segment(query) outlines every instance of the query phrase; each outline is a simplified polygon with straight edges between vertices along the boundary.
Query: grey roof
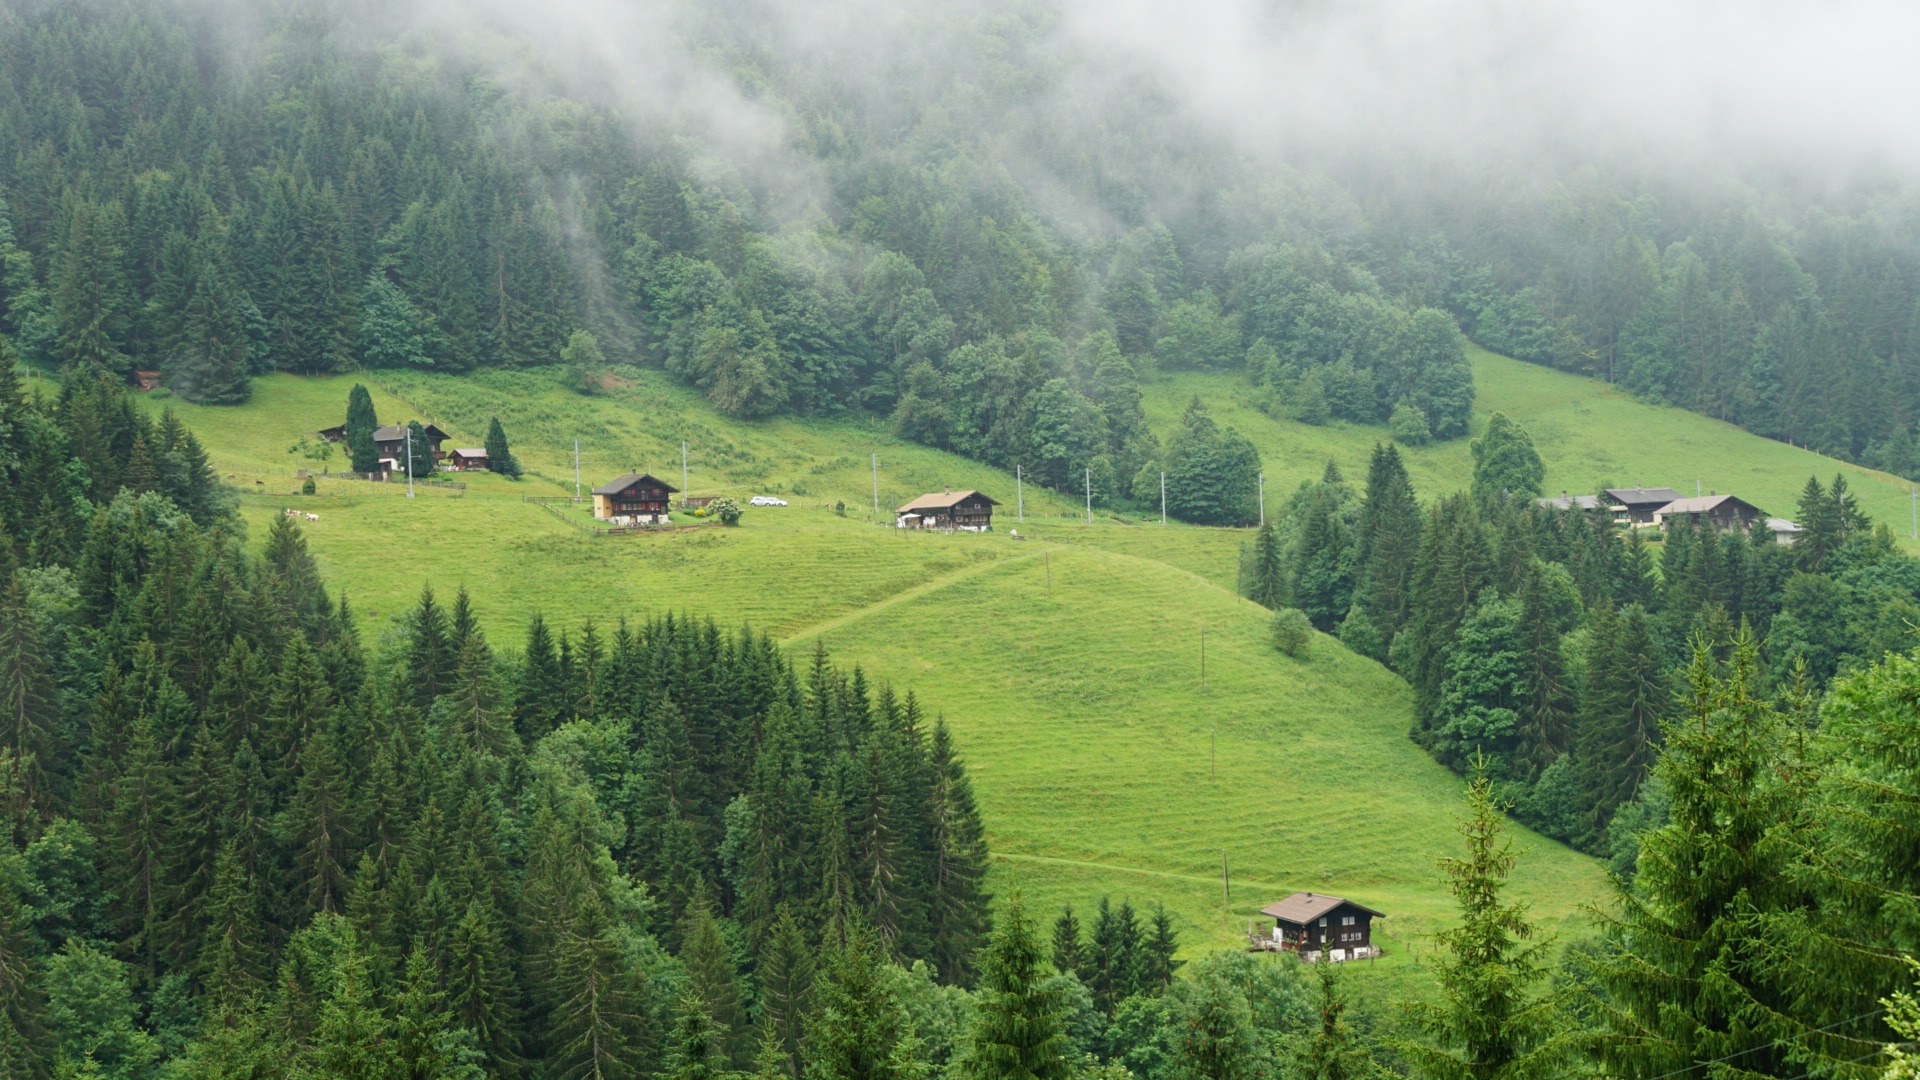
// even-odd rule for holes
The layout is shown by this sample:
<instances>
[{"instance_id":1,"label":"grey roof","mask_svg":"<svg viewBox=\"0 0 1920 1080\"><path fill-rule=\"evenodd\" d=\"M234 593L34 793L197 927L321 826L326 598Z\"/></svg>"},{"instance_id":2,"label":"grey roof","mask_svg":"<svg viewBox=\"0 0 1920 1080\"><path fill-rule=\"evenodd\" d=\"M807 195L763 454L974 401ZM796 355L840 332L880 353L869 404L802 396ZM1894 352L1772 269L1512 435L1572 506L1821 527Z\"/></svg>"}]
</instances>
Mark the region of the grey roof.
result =
<instances>
[{"instance_id":1,"label":"grey roof","mask_svg":"<svg viewBox=\"0 0 1920 1080\"><path fill-rule=\"evenodd\" d=\"M1617 501L1630 507L1652 505L1661 506L1681 498L1679 492L1670 488L1652 488L1636 487L1634 488L1606 489L1606 493Z\"/></svg>"},{"instance_id":2,"label":"grey roof","mask_svg":"<svg viewBox=\"0 0 1920 1080\"><path fill-rule=\"evenodd\" d=\"M1789 519L1771 517L1766 519L1766 525L1769 530L1778 533L1795 533L1803 531L1801 527Z\"/></svg>"},{"instance_id":3,"label":"grey roof","mask_svg":"<svg viewBox=\"0 0 1920 1080\"><path fill-rule=\"evenodd\" d=\"M678 492L678 489L649 474L639 474L629 473L593 489L592 494L599 495L616 495L644 481L650 481L652 485L662 488L669 494Z\"/></svg>"},{"instance_id":4,"label":"grey roof","mask_svg":"<svg viewBox=\"0 0 1920 1080\"><path fill-rule=\"evenodd\" d=\"M407 429L405 425L381 425L373 432L373 438L375 442L392 441L404 441ZM443 440L449 437L447 433L439 429L436 425L428 424L423 427L424 434L430 439L439 439Z\"/></svg>"},{"instance_id":5,"label":"grey roof","mask_svg":"<svg viewBox=\"0 0 1920 1080\"><path fill-rule=\"evenodd\" d=\"M1549 497L1536 499L1536 503L1541 506L1565 510L1577 507L1584 510L1598 509L1600 505L1596 496L1588 495Z\"/></svg>"},{"instance_id":6,"label":"grey roof","mask_svg":"<svg viewBox=\"0 0 1920 1080\"><path fill-rule=\"evenodd\" d=\"M1360 911L1379 917L1384 917L1384 913L1340 897L1308 892L1298 892L1285 899L1261 909L1261 913L1287 922L1304 925L1343 905L1350 906Z\"/></svg>"},{"instance_id":7,"label":"grey roof","mask_svg":"<svg viewBox=\"0 0 1920 1080\"><path fill-rule=\"evenodd\" d=\"M483 448L456 448L450 453L466 457L487 457L487 451Z\"/></svg>"},{"instance_id":8,"label":"grey roof","mask_svg":"<svg viewBox=\"0 0 1920 1080\"><path fill-rule=\"evenodd\" d=\"M1750 503L1731 495L1712 495L1677 499L1655 511L1656 515L1691 514L1709 513L1727 503L1731 502L1758 511Z\"/></svg>"}]
</instances>

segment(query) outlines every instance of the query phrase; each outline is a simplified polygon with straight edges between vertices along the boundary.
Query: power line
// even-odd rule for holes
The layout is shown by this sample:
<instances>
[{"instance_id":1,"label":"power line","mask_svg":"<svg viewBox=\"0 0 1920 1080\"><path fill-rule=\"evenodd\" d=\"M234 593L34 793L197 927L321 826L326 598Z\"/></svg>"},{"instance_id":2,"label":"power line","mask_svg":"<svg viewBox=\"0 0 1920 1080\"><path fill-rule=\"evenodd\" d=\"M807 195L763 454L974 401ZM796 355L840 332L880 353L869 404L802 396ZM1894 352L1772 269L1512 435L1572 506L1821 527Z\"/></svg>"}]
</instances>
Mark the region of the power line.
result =
<instances>
[{"instance_id":1,"label":"power line","mask_svg":"<svg viewBox=\"0 0 1920 1080\"><path fill-rule=\"evenodd\" d=\"M1778 1039L1769 1043L1747 1048L1722 1057L1692 1064L1683 1068L1650 1078L1650 1080L1669 1080L1700 1068L1729 1061L1758 1051L1776 1048L1788 1044L1792 1039ZM1818 1028L1810 1029L1806 1034L1824 1032L1884 1013L1885 1006ZM1804 1076L1794 1080L1806 1080Z\"/></svg>"}]
</instances>

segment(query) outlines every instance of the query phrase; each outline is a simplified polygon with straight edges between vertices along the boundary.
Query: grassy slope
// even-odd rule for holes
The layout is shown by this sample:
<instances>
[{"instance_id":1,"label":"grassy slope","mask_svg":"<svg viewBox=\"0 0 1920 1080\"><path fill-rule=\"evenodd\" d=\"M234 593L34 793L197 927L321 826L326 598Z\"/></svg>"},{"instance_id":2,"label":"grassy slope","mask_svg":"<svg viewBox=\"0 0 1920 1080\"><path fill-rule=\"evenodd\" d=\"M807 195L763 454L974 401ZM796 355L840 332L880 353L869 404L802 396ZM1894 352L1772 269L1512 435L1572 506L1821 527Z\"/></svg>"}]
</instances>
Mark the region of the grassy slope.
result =
<instances>
[{"instance_id":1,"label":"grassy slope","mask_svg":"<svg viewBox=\"0 0 1920 1080\"><path fill-rule=\"evenodd\" d=\"M1776 516L1793 517L1800 489L1811 474L1825 482L1843 472L1867 513L1892 525L1903 540L1909 535L1909 485L1904 480L1750 434L1733 425L1682 410L1647 405L1606 384L1470 348L1478 391L1474 429L1478 433L1488 413L1502 411L1525 424L1547 467L1546 490L1591 493L1601 486L1668 486L1692 496L1697 479L1701 490L1736 494ZM1352 481L1363 481L1370 447L1384 436L1383 429L1335 422L1320 428L1274 420L1247 405L1244 384L1236 376L1176 374L1148 385L1144 399L1151 425L1163 435L1174 427L1187 401L1197 393L1221 421L1236 426L1260 448L1269 480L1269 500L1320 474L1331 457ZM1402 451L1418 492L1424 498L1468 485L1472 459L1465 439Z\"/></svg>"},{"instance_id":2,"label":"grassy slope","mask_svg":"<svg viewBox=\"0 0 1920 1080\"><path fill-rule=\"evenodd\" d=\"M220 471L263 494L245 500L257 543L272 515L290 503L322 515L307 531L325 570L381 626L428 580L469 584L495 641L512 647L534 608L566 622L677 608L773 630L801 650L821 636L838 652L915 689L953 724L971 761L997 852L1042 903L1113 893L1175 909L1195 941L1227 943L1253 909L1293 888L1342 890L1395 913L1382 932L1391 947L1416 942L1447 910L1429 857L1452 848L1449 816L1459 785L1405 740L1407 690L1397 678L1325 641L1305 664L1280 658L1261 642L1262 613L1230 594L1241 532L1102 520L1084 527L1074 499L1028 491L1024 545L996 536L907 536L865 523L872 496L866 455L880 454L882 507L933 487L979 487L1011 504L1012 477L981 465L902 443L869 419L728 421L662 375L649 374L609 398L579 399L536 373L489 373L467 379L384 376L374 395L383 420L423 415L472 446L497 410L533 476L521 483L469 474L467 491L426 490L409 503L401 487L322 479L320 499L291 500L292 469L320 464L286 453L300 435L340 421L350 379L263 378L244 409L203 409L170 401L207 440ZM1645 407L1592 382L1475 352L1481 412L1505 411L1529 425L1549 466L1548 487L1587 491L1602 480L1686 485L1686 471L1780 513L1810 473L1848 469L1874 514L1901 521L1905 491L1893 481L1678 411ZM634 466L675 478L680 439L688 439L695 492L783 494L792 508L750 511L744 528L637 537L589 537L519 496L571 493L571 439L579 436L589 484ZM1261 446L1275 498L1335 457L1356 481L1379 429L1278 423L1242 405L1233 377L1174 375L1148 386L1149 419L1164 433L1194 392ZM1595 864L1548 841L1527 838L1519 888L1546 921L1578 934L1577 904L1599 895ZM1464 441L1409 452L1410 468L1424 495L1465 485L1471 465ZM1197 694L1198 622L1209 625L1209 695ZM1221 901L1218 856L1225 847L1236 885L1231 907ZM1219 780L1208 780L1209 734L1217 734ZM844 519L823 507L848 502Z\"/></svg>"}]
</instances>

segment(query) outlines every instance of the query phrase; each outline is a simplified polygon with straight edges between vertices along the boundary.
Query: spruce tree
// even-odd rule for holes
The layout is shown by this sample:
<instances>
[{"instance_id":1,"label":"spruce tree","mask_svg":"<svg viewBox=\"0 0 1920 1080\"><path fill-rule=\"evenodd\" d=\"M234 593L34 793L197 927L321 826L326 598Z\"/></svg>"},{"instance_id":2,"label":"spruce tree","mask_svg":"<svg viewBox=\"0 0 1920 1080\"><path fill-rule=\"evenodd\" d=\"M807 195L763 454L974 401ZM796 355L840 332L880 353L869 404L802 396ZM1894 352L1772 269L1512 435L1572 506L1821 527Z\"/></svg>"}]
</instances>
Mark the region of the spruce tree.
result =
<instances>
[{"instance_id":1,"label":"spruce tree","mask_svg":"<svg viewBox=\"0 0 1920 1080\"><path fill-rule=\"evenodd\" d=\"M498 417L490 417L489 426L484 445L487 454L489 471L516 478L521 475L521 466L511 453L508 441Z\"/></svg>"},{"instance_id":2,"label":"spruce tree","mask_svg":"<svg viewBox=\"0 0 1920 1080\"><path fill-rule=\"evenodd\" d=\"M1409 616L1413 574L1420 543L1422 520L1410 480L1395 445L1375 445L1370 462L1365 497L1355 539L1354 568L1355 590L1353 606L1371 626L1381 645L1377 659L1386 659L1394 637Z\"/></svg>"},{"instance_id":3,"label":"spruce tree","mask_svg":"<svg viewBox=\"0 0 1920 1080\"><path fill-rule=\"evenodd\" d=\"M1178 948L1177 934L1173 927L1172 917L1161 903L1156 902L1141 948L1141 986L1143 990L1164 989L1172 985L1177 971L1185 963L1174 958Z\"/></svg>"},{"instance_id":4,"label":"spruce tree","mask_svg":"<svg viewBox=\"0 0 1920 1080\"><path fill-rule=\"evenodd\" d=\"M1067 1080L1071 1046L1064 1029L1064 1005L1057 991L1048 985L1037 927L1027 918L1018 887L1012 890L982 963L980 990L976 992L977 1011L969 1038L971 1052L965 1069L972 1080Z\"/></svg>"},{"instance_id":5,"label":"spruce tree","mask_svg":"<svg viewBox=\"0 0 1920 1080\"><path fill-rule=\"evenodd\" d=\"M1651 619L1637 606L1617 615L1605 606L1594 617L1588 645L1588 665L1579 708L1577 758L1583 794L1587 804L1587 845L1598 845L1614 812L1631 799L1655 761L1661 735L1661 720L1670 710L1672 693L1667 682L1666 665L1654 634Z\"/></svg>"},{"instance_id":6,"label":"spruce tree","mask_svg":"<svg viewBox=\"0 0 1920 1080\"><path fill-rule=\"evenodd\" d=\"M1521 595L1521 615L1518 629L1524 667L1520 730L1517 735L1514 759L1529 779L1536 778L1559 756L1570 748L1573 734L1571 688L1561 657L1561 633L1547 596L1544 566L1537 566L1528 576Z\"/></svg>"},{"instance_id":7,"label":"spruce tree","mask_svg":"<svg viewBox=\"0 0 1920 1080\"><path fill-rule=\"evenodd\" d=\"M884 977L884 959L871 934L856 917L841 923L834 931L815 985L813 1010L807 1016L803 1047L805 1080L910 1080L895 1050L907 1028L907 1018Z\"/></svg>"},{"instance_id":8,"label":"spruce tree","mask_svg":"<svg viewBox=\"0 0 1920 1080\"><path fill-rule=\"evenodd\" d=\"M783 904L774 920L767 946L760 956L755 978L759 992L759 1024L765 1040L771 1040L779 1057L781 1070L788 1076L798 1076L805 1018L810 1010L816 970L815 955L790 907Z\"/></svg>"},{"instance_id":9,"label":"spruce tree","mask_svg":"<svg viewBox=\"0 0 1920 1080\"><path fill-rule=\"evenodd\" d=\"M1461 923L1437 935L1441 954L1435 963L1440 1001L1410 1003L1407 1008L1416 1025L1432 1042L1403 1042L1400 1049L1417 1075L1437 1080L1505 1080L1551 1074L1572 1051L1573 1034L1558 1015L1558 1001L1533 989L1545 976L1550 941L1536 940L1523 903L1503 902L1501 896L1517 858L1504 834L1505 818L1486 773L1479 767L1466 792L1467 813L1457 829L1466 841L1466 856L1440 859L1460 911Z\"/></svg>"},{"instance_id":10,"label":"spruce tree","mask_svg":"<svg viewBox=\"0 0 1920 1080\"><path fill-rule=\"evenodd\" d=\"M379 425L370 393L364 385L356 383L349 394L344 436L351 464L352 471L363 474L376 472L379 468L379 455L373 436Z\"/></svg>"},{"instance_id":11,"label":"spruce tree","mask_svg":"<svg viewBox=\"0 0 1920 1080\"><path fill-rule=\"evenodd\" d=\"M1526 430L1503 413L1495 412L1489 419L1485 432L1470 444L1473 461L1472 493L1479 500L1525 500L1540 496L1545 469Z\"/></svg>"},{"instance_id":12,"label":"spruce tree","mask_svg":"<svg viewBox=\"0 0 1920 1080\"><path fill-rule=\"evenodd\" d=\"M1351 541L1341 515L1338 474L1330 461L1327 478L1313 488L1293 542L1290 571L1292 604L1308 615L1317 630L1331 633L1346 613L1351 600Z\"/></svg>"},{"instance_id":13,"label":"spruce tree","mask_svg":"<svg viewBox=\"0 0 1920 1080\"><path fill-rule=\"evenodd\" d=\"M682 993L675 1006L676 1023L670 1039L665 1077L669 1080L718 1080L728 1074L727 1029L709 1015L705 1000L696 990L690 988Z\"/></svg>"},{"instance_id":14,"label":"spruce tree","mask_svg":"<svg viewBox=\"0 0 1920 1080\"><path fill-rule=\"evenodd\" d=\"M601 897L588 891L554 945L549 963L550 987L546 1011L550 1038L546 1064L552 1076L567 1079L623 1080L641 1075L649 1038L644 1010L644 975L629 966L618 944L616 927Z\"/></svg>"},{"instance_id":15,"label":"spruce tree","mask_svg":"<svg viewBox=\"0 0 1920 1080\"><path fill-rule=\"evenodd\" d=\"M1270 609L1276 609L1285 603L1286 583L1279 542L1275 532L1273 520L1269 520L1262 525L1255 538L1251 552L1247 582L1245 587L1248 598Z\"/></svg>"},{"instance_id":16,"label":"spruce tree","mask_svg":"<svg viewBox=\"0 0 1920 1080\"><path fill-rule=\"evenodd\" d=\"M1339 965L1331 963L1314 964L1316 999L1313 1006L1319 1023L1308 1035L1299 1052L1295 1074L1302 1080L1375 1080L1385 1074L1375 1062L1365 1043L1346 1018L1349 1003L1341 987L1342 979Z\"/></svg>"},{"instance_id":17,"label":"spruce tree","mask_svg":"<svg viewBox=\"0 0 1920 1080\"><path fill-rule=\"evenodd\" d=\"M722 1068L736 1068L746 1063L750 1050L747 1027L747 1017L737 969L713 912L709 892L703 885L688 908L679 956L687 971L688 991L697 998L698 1011L711 1023L714 1058Z\"/></svg>"},{"instance_id":18,"label":"spruce tree","mask_svg":"<svg viewBox=\"0 0 1920 1080\"><path fill-rule=\"evenodd\" d=\"M0 744L19 757L25 767L23 798L35 805L50 797L45 769L49 733L56 719L55 689L34 616L29 609L20 579L9 571L0 582Z\"/></svg>"},{"instance_id":19,"label":"spruce tree","mask_svg":"<svg viewBox=\"0 0 1920 1080\"><path fill-rule=\"evenodd\" d=\"M928 898L932 961L942 980L963 985L971 977L974 952L991 927L988 906L990 898L984 887L987 865L987 851L983 827L964 764L957 756L944 720L935 723L929 748L929 819L931 823Z\"/></svg>"},{"instance_id":20,"label":"spruce tree","mask_svg":"<svg viewBox=\"0 0 1920 1080\"><path fill-rule=\"evenodd\" d=\"M1067 904L1055 922L1052 932L1052 959L1056 970L1061 974L1081 975L1086 968L1088 961L1079 923L1071 906Z\"/></svg>"},{"instance_id":21,"label":"spruce tree","mask_svg":"<svg viewBox=\"0 0 1920 1080\"><path fill-rule=\"evenodd\" d=\"M1803 769L1788 767L1789 734L1779 713L1758 695L1759 651L1751 636L1742 632L1723 676L1706 641L1694 641L1684 714L1671 724L1657 771L1671 793L1670 823L1640 835L1637 873L1631 886L1616 879L1602 926L1614 944L1596 966L1600 1051L1611 1075L1645 1079L1682 1070L1703 1070L1737 1057L1740 1076L1798 1078L1820 1061L1807 1061L1806 1024L1796 1018L1805 991L1793 969L1762 963L1761 920L1771 913L1789 913L1812 905L1800 860L1807 844Z\"/></svg>"}]
</instances>

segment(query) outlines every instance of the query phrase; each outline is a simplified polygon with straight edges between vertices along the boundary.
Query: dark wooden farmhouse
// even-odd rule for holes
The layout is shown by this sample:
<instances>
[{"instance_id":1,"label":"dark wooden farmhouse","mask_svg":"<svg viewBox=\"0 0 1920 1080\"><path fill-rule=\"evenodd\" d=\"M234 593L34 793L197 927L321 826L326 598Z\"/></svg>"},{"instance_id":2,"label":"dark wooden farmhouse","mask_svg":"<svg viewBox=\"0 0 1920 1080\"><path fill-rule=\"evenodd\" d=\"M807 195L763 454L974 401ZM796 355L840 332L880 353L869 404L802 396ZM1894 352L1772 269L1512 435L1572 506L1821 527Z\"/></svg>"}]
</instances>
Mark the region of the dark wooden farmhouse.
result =
<instances>
[{"instance_id":1,"label":"dark wooden farmhouse","mask_svg":"<svg viewBox=\"0 0 1920 1080\"><path fill-rule=\"evenodd\" d=\"M991 531L992 507L1000 504L976 490L950 491L925 494L898 508L895 527L968 531Z\"/></svg>"},{"instance_id":2,"label":"dark wooden farmhouse","mask_svg":"<svg viewBox=\"0 0 1920 1080\"><path fill-rule=\"evenodd\" d=\"M484 448L456 448L448 453L447 462L454 471L485 471L488 467L488 457Z\"/></svg>"},{"instance_id":3,"label":"dark wooden farmhouse","mask_svg":"<svg viewBox=\"0 0 1920 1080\"><path fill-rule=\"evenodd\" d=\"M1765 516L1759 509L1735 496L1710 495L1701 497L1677 499L1657 511L1654 516L1654 525L1664 531L1682 519L1691 519L1695 526L1710 525L1717 531L1737 530L1745 534Z\"/></svg>"},{"instance_id":4,"label":"dark wooden farmhouse","mask_svg":"<svg viewBox=\"0 0 1920 1080\"><path fill-rule=\"evenodd\" d=\"M1614 514L1615 523L1635 527L1650 527L1654 525L1653 513L1682 496L1672 488L1637 488L1606 489L1606 493L1614 504L1610 508Z\"/></svg>"},{"instance_id":5,"label":"dark wooden farmhouse","mask_svg":"<svg viewBox=\"0 0 1920 1080\"><path fill-rule=\"evenodd\" d=\"M665 524L669 520L670 496L680 490L649 474L628 473L593 490L594 518L621 524Z\"/></svg>"},{"instance_id":6,"label":"dark wooden farmhouse","mask_svg":"<svg viewBox=\"0 0 1920 1080\"><path fill-rule=\"evenodd\" d=\"M373 434L373 440L383 467L388 470L398 470L404 467L408 453L406 425L383 425L376 428ZM437 464L445 457L440 448L442 442L451 436L431 423L423 427L425 445L416 442L411 451L416 463L428 458ZM322 430L316 434L328 442L344 443L346 438L345 426L341 425Z\"/></svg>"},{"instance_id":7,"label":"dark wooden farmhouse","mask_svg":"<svg viewBox=\"0 0 1920 1080\"><path fill-rule=\"evenodd\" d=\"M1371 958L1381 954L1371 941L1371 920L1384 917L1384 913L1340 897L1308 892L1298 892L1263 909L1261 913L1275 919L1270 938L1254 937L1255 948L1273 951L1294 951L1309 963L1324 958L1336 961Z\"/></svg>"}]
</instances>

